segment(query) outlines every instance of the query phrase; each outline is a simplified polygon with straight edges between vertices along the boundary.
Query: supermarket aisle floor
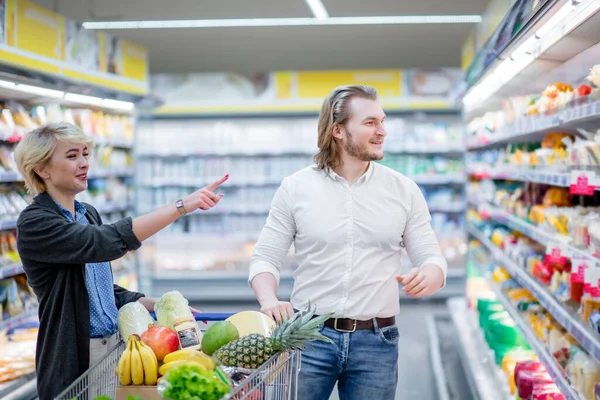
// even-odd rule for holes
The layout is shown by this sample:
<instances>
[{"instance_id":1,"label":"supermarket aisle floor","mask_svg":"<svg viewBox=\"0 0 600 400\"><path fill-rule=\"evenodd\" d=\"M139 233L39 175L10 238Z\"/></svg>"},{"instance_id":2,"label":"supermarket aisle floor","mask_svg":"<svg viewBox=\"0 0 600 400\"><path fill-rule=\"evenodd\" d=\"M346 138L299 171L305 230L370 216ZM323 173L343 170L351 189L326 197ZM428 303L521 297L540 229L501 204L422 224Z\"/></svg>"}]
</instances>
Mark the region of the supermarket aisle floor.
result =
<instances>
[{"instance_id":1,"label":"supermarket aisle floor","mask_svg":"<svg viewBox=\"0 0 600 400\"><path fill-rule=\"evenodd\" d=\"M446 313L446 306L444 302L414 302L402 304L398 322L400 330L399 380L396 400L437 400L437 393L433 372L431 368L426 320L427 316L433 313ZM235 312L250 309L255 309L256 305L234 303L236 304L193 304L192 306L199 308L205 312ZM331 400L338 400L337 392L331 398Z\"/></svg>"}]
</instances>

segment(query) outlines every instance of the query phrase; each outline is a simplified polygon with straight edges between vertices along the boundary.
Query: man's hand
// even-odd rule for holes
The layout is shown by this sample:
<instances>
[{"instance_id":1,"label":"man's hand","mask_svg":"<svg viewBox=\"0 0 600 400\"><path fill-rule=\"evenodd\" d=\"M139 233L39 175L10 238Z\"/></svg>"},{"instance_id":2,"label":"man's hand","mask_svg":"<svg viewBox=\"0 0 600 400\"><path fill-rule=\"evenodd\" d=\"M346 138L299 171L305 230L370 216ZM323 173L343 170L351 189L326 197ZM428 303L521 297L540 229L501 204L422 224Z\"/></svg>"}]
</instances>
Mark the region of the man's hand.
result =
<instances>
[{"instance_id":1,"label":"man's hand","mask_svg":"<svg viewBox=\"0 0 600 400\"><path fill-rule=\"evenodd\" d=\"M440 289L441 289L444 283L444 275L442 270L436 265L429 264L424 266L421 268L412 268L406 275L396 277L397 281L404 285L404 290L407 295L413 298L419 298L433 295Z\"/></svg>"},{"instance_id":2,"label":"man's hand","mask_svg":"<svg viewBox=\"0 0 600 400\"><path fill-rule=\"evenodd\" d=\"M288 302L284 302L276 300L265 302L261 307L261 312L272 318L279 324L287 317L289 320L294 314L293 306Z\"/></svg>"}]
</instances>

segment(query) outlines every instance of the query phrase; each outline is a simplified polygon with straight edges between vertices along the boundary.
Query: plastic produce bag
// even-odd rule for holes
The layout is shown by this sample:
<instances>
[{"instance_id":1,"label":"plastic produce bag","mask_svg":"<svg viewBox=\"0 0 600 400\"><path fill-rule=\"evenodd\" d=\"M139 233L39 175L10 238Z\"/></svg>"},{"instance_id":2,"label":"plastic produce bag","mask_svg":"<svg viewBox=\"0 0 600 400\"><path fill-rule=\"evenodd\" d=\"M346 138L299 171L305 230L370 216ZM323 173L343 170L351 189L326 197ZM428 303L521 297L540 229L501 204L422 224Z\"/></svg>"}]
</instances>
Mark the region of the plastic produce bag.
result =
<instances>
[{"instance_id":1,"label":"plastic produce bag","mask_svg":"<svg viewBox=\"0 0 600 400\"><path fill-rule=\"evenodd\" d=\"M119 332L123 341L127 342L130 335L135 334L142 335L148 328L150 324L154 324L154 320L146 308L140 302L131 302L120 308L118 315L118 322Z\"/></svg>"}]
</instances>

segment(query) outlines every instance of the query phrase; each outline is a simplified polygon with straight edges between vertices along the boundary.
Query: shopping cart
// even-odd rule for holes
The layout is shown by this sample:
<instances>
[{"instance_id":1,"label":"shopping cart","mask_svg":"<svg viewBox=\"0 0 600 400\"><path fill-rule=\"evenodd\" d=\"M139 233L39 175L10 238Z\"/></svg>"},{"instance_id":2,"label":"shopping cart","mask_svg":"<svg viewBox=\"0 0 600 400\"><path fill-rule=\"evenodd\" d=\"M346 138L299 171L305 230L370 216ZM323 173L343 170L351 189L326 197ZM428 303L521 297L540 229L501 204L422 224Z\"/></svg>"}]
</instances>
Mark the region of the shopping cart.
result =
<instances>
[{"instance_id":1,"label":"shopping cart","mask_svg":"<svg viewBox=\"0 0 600 400\"><path fill-rule=\"evenodd\" d=\"M297 400L297 384L300 367L300 352L295 350L277 353L259 368L246 375L242 372L236 373L232 376L235 385L232 390L223 400ZM126 343L122 341L115 346L100 360L89 368L86 372L54 399L57 400L93 400L97 396L103 395L115 399L118 382L116 371L120 356L126 347ZM233 315L230 313L193 313L197 321L222 321Z\"/></svg>"}]
</instances>

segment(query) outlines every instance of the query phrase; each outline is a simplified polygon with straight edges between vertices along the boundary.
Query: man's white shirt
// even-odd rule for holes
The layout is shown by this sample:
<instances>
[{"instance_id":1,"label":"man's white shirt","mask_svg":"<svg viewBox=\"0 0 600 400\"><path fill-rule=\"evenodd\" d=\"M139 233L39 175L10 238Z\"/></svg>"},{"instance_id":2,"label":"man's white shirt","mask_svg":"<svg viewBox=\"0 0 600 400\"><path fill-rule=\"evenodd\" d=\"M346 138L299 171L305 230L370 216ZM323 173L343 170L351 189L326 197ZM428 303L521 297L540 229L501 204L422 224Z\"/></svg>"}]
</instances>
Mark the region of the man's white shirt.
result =
<instances>
[{"instance_id":1,"label":"man's white shirt","mask_svg":"<svg viewBox=\"0 0 600 400\"><path fill-rule=\"evenodd\" d=\"M430 225L431 217L422 192L414 181L391 169L371 161L367 170L353 185L331 170L320 170L313 166L305 168L285 178L274 196L266 223L256 244L250 266L249 283L257 275L264 272L273 273L279 284L280 270L293 242L298 266L294 274L294 286L290 302L297 309L304 309L309 302L317 307L317 314L333 312L335 317L365 320L376 317L391 317L399 313L399 285L395 278L400 273L402 250L406 250L414 267L420 267L426 264L435 264L443 270L445 282L447 267L434 232Z\"/></svg>"}]
</instances>

